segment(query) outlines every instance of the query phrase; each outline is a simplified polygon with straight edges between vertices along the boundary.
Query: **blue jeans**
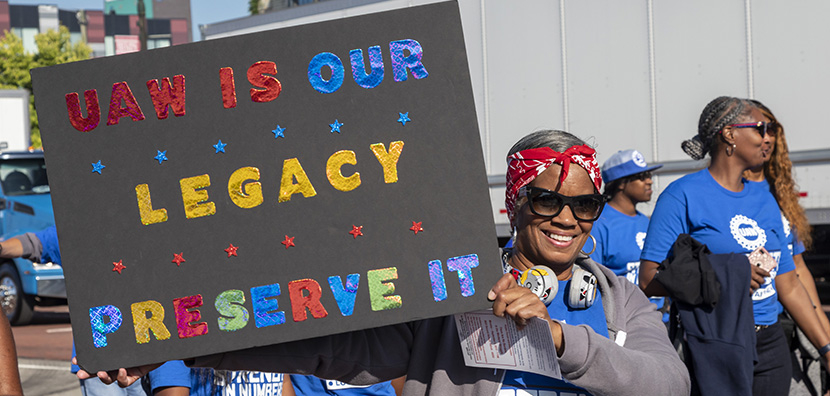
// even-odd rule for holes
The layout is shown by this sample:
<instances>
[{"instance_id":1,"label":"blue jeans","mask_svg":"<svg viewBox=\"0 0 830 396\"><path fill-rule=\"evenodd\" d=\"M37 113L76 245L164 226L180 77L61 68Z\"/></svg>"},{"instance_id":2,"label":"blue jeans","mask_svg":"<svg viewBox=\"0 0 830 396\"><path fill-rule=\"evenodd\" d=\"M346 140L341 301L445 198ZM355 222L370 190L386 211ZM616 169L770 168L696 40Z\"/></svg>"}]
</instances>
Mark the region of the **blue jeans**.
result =
<instances>
[{"instance_id":1,"label":"blue jeans","mask_svg":"<svg viewBox=\"0 0 830 396\"><path fill-rule=\"evenodd\" d=\"M107 385L100 381L96 376L85 380L80 380L80 388L83 396L147 396L143 388L140 380L126 388L119 387L117 383Z\"/></svg>"}]
</instances>

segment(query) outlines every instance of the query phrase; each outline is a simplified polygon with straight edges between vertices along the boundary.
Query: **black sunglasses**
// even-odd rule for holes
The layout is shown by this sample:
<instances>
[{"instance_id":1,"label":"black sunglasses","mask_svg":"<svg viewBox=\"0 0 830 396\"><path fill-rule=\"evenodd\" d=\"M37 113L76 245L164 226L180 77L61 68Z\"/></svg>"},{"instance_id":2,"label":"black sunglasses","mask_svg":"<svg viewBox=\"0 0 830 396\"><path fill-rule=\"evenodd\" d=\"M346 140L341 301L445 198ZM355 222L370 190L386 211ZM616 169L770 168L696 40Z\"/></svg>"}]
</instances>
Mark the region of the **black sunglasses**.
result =
<instances>
[{"instance_id":1,"label":"black sunglasses","mask_svg":"<svg viewBox=\"0 0 830 396\"><path fill-rule=\"evenodd\" d=\"M604 207L605 199L602 194L593 194L574 196L566 196L550 190L536 187L526 187L527 196L531 212L536 215L546 217L554 217L558 215L566 205L570 207L575 219L583 221L594 221L598 219Z\"/></svg>"},{"instance_id":2,"label":"black sunglasses","mask_svg":"<svg viewBox=\"0 0 830 396\"><path fill-rule=\"evenodd\" d=\"M777 135L777 130L774 122L768 122L758 121L760 122L752 123L731 124L728 126L735 128L754 128L758 131L762 138L767 134L773 137Z\"/></svg>"}]
</instances>

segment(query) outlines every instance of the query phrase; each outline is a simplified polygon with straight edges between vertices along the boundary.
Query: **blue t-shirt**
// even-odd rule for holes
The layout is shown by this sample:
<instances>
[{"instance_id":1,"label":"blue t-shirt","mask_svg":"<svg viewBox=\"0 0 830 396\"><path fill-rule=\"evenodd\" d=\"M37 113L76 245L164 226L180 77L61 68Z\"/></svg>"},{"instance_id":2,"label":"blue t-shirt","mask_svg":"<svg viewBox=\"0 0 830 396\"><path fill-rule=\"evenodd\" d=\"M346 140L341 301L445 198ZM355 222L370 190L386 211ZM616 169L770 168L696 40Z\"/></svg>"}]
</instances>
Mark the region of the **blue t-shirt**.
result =
<instances>
[{"instance_id":1,"label":"blue t-shirt","mask_svg":"<svg viewBox=\"0 0 830 396\"><path fill-rule=\"evenodd\" d=\"M610 269L617 275L622 276L632 283L638 284L640 257L647 232L650 219L638 210L634 216L630 216L619 211L610 205L606 204L601 216L594 224L591 233L596 242L596 247L590 257L595 261ZM659 308L662 308L665 302L665 297L653 297L648 299ZM668 323L669 317L668 313L663 313L663 321Z\"/></svg>"},{"instance_id":2,"label":"blue t-shirt","mask_svg":"<svg viewBox=\"0 0 830 396\"><path fill-rule=\"evenodd\" d=\"M297 396L306 395L331 395L354 396L372 396L376 395L395 396L396 394L394 389L389 381L377 384L366 386L360 386L347 384L339 381L322 379L312 376L308 376L292 374L290 380Z\"/></svg>"},{"instance_id":3,"label":"blue t-shirt","mask_svg":"<svg viewBox=\"0 0 830 396\"><path fill-rule=\"evenodd\" d=\"M733 192L725 189L714 180L707 168L683 177L670 184L659 197L651 219L641 259L660 263L665 259L679 234L687 233L700 242L706 244L712 253L735 253L748 254L762 245L775 258L779 265L771 271L771 276L752 294L755 323L759 325L769 325L777 322L778 303L774 279L775 275L786 273L795 269L791 253L787 248L787 238L784 232L779 207L769 190L758 183L744 183L743 191Z\"/></svg>"},{"instance_id":4,"label":"blue t-shirt","mask_svg":"<svg viewBox=\"0 0 830 396\"><path fill-rule=\"evenodd\" d=\"M158 389L164 387L190 387L189 395L206 396L244 396L248 395L267 396L281 396L284 376L278 373L266 373L251 371L227 371L225 378L217 378L212 369L204 369L188 368L181 360L167 362L149 373L150 385L153 394Z\"/></svg>"},{"instance_id":5,"label":"blue t-shirt","mask_svg":"<svg viewBox=\"0 0 830 396\"><path fill-rule=\"evenodd\" d=\"M585 309L575 309L568 306L568 297L567 292L570 286L570 280L559 281L559 288L553 302L547 308L550 317L563 323L574 325L587 325L598 334L608 338L608 330L600 292L597 289L597 295L592 306ZM566 381L526 372L507 370L502 385L502 390L498 395L506 395L512 390L518 395L526 395L522 390L539 390L539 394L552 395L590 395L587 391ZM545 393L547 392L559 392L557 393Z\"/></svg>"}]
</instances>

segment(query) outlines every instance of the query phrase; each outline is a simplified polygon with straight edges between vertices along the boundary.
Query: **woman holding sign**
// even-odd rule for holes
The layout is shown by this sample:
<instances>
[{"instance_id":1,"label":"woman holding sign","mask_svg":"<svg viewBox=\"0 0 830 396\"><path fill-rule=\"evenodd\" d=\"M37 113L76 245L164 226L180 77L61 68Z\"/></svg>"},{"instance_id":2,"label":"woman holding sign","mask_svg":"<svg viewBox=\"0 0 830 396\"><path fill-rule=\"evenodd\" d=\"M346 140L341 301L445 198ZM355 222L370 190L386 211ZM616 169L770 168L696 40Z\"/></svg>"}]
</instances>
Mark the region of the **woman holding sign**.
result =
<instances>
[{"instance_id":1,"label":"woman holding sign","mask_svg":"<svg viewBox=\"0 0 830 396\"><path fill-rule=\"evenodd\" d=\"M563 378L556 379L523 372L466 366L454 318L450 316L198 358L188 361L192 365L239 370L244 369L311 374L355 384L375 383L405 375L404 395L438 394L491 395L524 392L532 394L557 390L598 395L679 395L689 393L688 373L669 342L660 315L636 286L594 262L581 250L588 239L594 221L599 217L604 201L599 193L601 178L594 151L574 135L559 131L539 131L520 140L510 151L506 198L509 217L515 230L515 248L503 253L504 275L488 293L495 316L511 318L522 329L532 320L541 320L551 331L554 352ZM102 380L127 385L149 370L151 366L98 374ZM548 284L539 295L518 284L517 278L525 280L534 276ZM643 372L660 373L646 381L635 381ZM539 296L551 302L546 306Z\"/></svg>"}]
</instances>

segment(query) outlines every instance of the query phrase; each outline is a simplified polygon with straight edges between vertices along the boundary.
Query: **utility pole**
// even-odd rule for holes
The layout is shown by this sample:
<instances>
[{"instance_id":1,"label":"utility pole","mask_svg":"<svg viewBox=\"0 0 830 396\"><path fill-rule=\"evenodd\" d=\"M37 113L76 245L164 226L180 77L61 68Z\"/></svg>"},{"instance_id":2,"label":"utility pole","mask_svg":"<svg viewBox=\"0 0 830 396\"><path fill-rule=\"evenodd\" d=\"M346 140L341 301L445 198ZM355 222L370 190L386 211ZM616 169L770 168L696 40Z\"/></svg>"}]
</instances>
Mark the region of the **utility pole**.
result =
<instances>
[{"instance_id":1,"label":"utility pole","mask_svg":"<svg viewBox=\"0 0 830 396\"><path fill-rule=\"evenodd\" d=\"M80 26L82 42L88 43L88 39L87 30L88 21L85 10L79 10L76 14L77 20Z\"/></svg>"},{"instance_id":2,"label":"utility pole","mask_svg":"<svg viewBox=\"0 0 830 396\"><path fill-rule=\"evenodd\" d=\"M137 0L138 17L139 37L142 51L147 51L147 35L146 20L145 7L144 0Z\"/></svg>"}]
</instances>

